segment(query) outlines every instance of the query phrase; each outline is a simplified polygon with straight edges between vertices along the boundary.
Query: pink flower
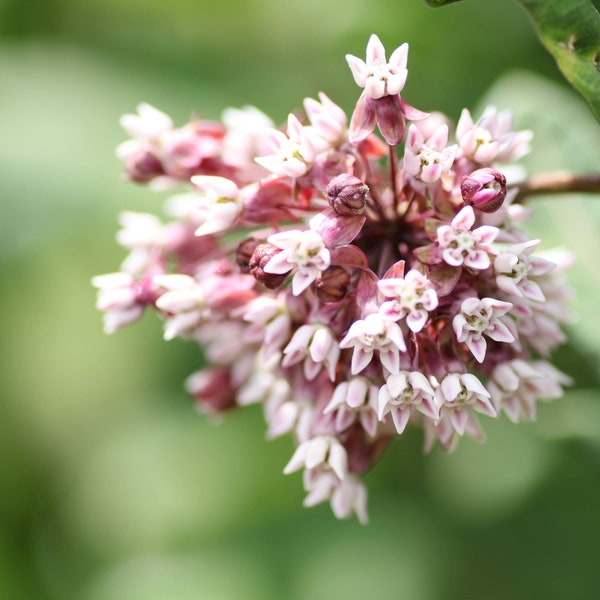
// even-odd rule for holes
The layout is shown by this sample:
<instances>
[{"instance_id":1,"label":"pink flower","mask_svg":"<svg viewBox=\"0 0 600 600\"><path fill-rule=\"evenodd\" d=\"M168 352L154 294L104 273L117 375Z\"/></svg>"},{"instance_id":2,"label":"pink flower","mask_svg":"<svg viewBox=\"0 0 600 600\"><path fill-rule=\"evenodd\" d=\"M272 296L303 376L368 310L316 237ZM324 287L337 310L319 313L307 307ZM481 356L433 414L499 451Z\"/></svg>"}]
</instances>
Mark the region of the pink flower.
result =
<instances>
[{"instance_id":1,"label":"pink flower","mask_svg":"<svg viewBox=\"0 0 600 600\"><path fill-rule=\"evenodd\" d=\"M242 214L243 208L239 197L237 185L231 180L217 176L192 176L191 181L203 194L198 196L197 203L197 217L202 223L194 233L198 236L213 234L224 231L231 227Z\"/></svg>"},{"instance_id":2,"label":"pink flower","mask_svg":"<svg viewBox=\"0 0 600 600\"><path fill-rule=\"evenodd\" d=\"M281 363L283 367L287 367L302 362L305 376L309 380L313 380L324 365L331 381L335 381L335 372L340 352L339 346L331 329L324 325L310 325L306 324L296 330L290 341L283 351L284 357Z\"/></svg>"},{"instance_id":3,"label":"pink flower","mask_svg":"<svg viewBox=\"0 0 600 600\"><path fill-rule=\"evenodd\" d=\"M540 286L528 276L537 276L545 274L555 268L555 264L541 257L530 257L531 253L539 244L541 240L530 240L512 246L497 256L494 261L494 269L497 275L496 280L499 288L509 294L522 298L526 298L543 303L545 298Z\"/></svg>"},{"instance_id":4,"label":"pink flower","mask_svg":"<svg viewBox=\"0 0 600 600\"><path fill-rule=\"evenodd\" d=\"M264 268L265 272L273 274L285 274L292 270L296 271L291 282L294 295L299 295L317 278L320 273L330 266L330 252L326 247L320 234L310 229L305 231L294 230L273 234L268 239L269 243L282 250L271 258Z\"/></svg>"},{"instance_id":5,"label":"pink flower","mask_svg":"<svg viewBox=\"0 0 600 600\"><path fill-rule=\"evenodd\" d=\"M405 317L408 326L414 333L422 330L428 318L430 312L438 306L438 297L429 280L417 270L411 270L402 278L381 279L378 283L379 290L388 298L394 299L383 303L380 308L380 314L385 318L393 321L397 321Z\"/></svg>"},{"instance_id":6,"label":"pink flower","mask_svg":"<svg viewBox=\"0 0 600 600\"><path fill-rule=\"evenodd\" d=\"M435 401L440 411L441 418L447 417L451 425L458 435L462 436L466 429L471 409L491 417L497 417L497 413L490 400L490 393L475 376L469 373L449 373L444 378L435 393Z\"/></svg>"},{"instance_id":7,"label":"pink flower","mask_svg":"<svg viewBox=\"0 0 600 600\"><path fill-rule=\"evenodd\" d=\"M371 361L376 350L382 364L391 374L399 371L399 353L406 351L406 347L401 329L395 322L386 321L379 313L373 313L366 316L364 320L360 320L353 323L345 337L340 343L340 348L354 348L351 367L352 374L357 374L364 370Z\"/></svg>"},{"instance_id":8,"label":"pink flower","mask_svg":"<svg viewBox=\"0 0 600 600\"><path fill-rule=\"evenodd\" d=\"M428 117L401 98L407 78L407 43L387 57L376 35L368 41L366 61L348 54L347 60L356 83L362 88L348 127L345 112L323 93L304 100L305 117L288 116L286 128L278 129L258 108L228 109L219 123L194 118L178 129L166 114L143 103L137 115L126 115L121 122L132 138L117 148L129 180L156 189L183 184L188 192L168 199L166 222L151 214L123 212L117 240L129 253L119 272L94 278L107 333L137 320L148 306L163 321L165 338L183 337L200 346L205 366L185 382L200 411L214 414L252 404L262 404L268 439L290 433L295 449L284 473L304 469L305 507L328 501L338 519L354 514L365 524L367 491L360 477L374 465L387 445L410 425L422 428L426 452L438 441L444 451L452 450L463 435L484 439L477 413L495 417L503 410L514 421L535 416L538 402L558 397L569 380L544 359L566 337L561 326L572 319L563 271L571 261L563 252L550 260L532 254L539 244L519 228L531 209L515 201L516 187L506 192L504 176L488 165L513 159L528 151L530 132L511 132L511 113L488 109L476 124L464 110L455 132L458 146L448 145L453 120L437 112Z\"/></svg>"},{"instance_id":9,"label":"pink flower","mask_svg":"<svg viewBox=\"0 0 600 600\"><path fill-rule=\"evenodd\" d=\"M495 108L490 106L486 108L483 115L478 122L474 123L468 109L463 109L457 126L456 135L460 149L465 157L479 164L488 165L495 161L502 162L507 162L515 160L528 153L530 149L529 143L532 137L532 132L527 130L516 133L510 131L512 124L512 113L508 111L497 112Z\"/></svg>"},{"instance_id":10,"label":"pink flower","mask_svg":"<svg viewBox=\"0 0 600 600\"><path fill-rule=\"evenodd\" d=\"M328 405L324 410L324 414L335 412L335 423L336 431L340 432L344 431L358 419L362 427L371 437L375 437L377 432L377 407L378 387L365 377L354 377L346 381L344 381L337 386Z\"/></svg>"},{"instance_id":11,"label":"pink flower","mask_svg":"<svg viewBox=\"0 0 600 600\"><path fill-rule=\"evenodd\" d=\"M284 474L289 474L303 467L309 470L319 467L326 467L332 470L338 479L342 480L346 477L348 468L346 451L336 438L332 436L317 436L300 444L292 457L284 469Z\"/></svg>"},{"instance_id":12,"label":"pink flower","mask_svg":"<svg viewBox=\"0 0 600 600\"><path fill-rule=\"evenodd\" d=\"M439 419L439 409L434 400L435 392L431 384L423 374L417 371L403 371L388 376L385 384L380 388L378 396L378 416L380 421L384 419L385 415L390 414L398 434L402 434L410 418L413 408L418 411L436 423Z\"/></svg>"},{"instance_id":13,"label":"pink flower","mask_svg":"<svg viewBox=\"0 0 600 600\"><path fill-rule=\"evenodd\" d=\"M485 270L490 266L491 262L488 254L489 250L488 246L497 236L499 232L498 228L490 226L482 226L470 232L475 220L475 215L472 207L466 206L454 217L450 225L443 225L437 228L437 240L442 252L443 259L448 264L455 267L463 265L478 270Z\"/></svg>"},{"instance_id":14,"label":"pink flower","mask_svg":"<svg viewBox=\"0 0 600 600\"><path fill-rule=\"evenodd\" d=\"M356 83L359 87L364 88L367 96L374 99L378 99L384 96L400 94L405 84L408 73L407 66L408 44L404 43L394 51L387 63L385 55L385 47L374 33L369 40L366 51L366 62L350 54L345 56Z\"/></svg>"},{"instance_id":15,"label":"pink flower","mask_svg":"<svg viewBox=\"0 0 600 600\"><path fill-rule=\"evenodd\" d=\"M414 124L409 127L405 149L403 166L406 174L416 178L424 183L429 184L437 182L443 174L447 173L452 166L457 149L456 145L446 147L448 139L448 128L447 124L442 124L432 133L430 137L426 140L418 128Z\"/></svg>"},{"instance_id":16,"label":"pink flower","mask_svg":"<svg viewBox=\"0 0 600 600\"><path fill-rule=\"evenodd\" d=\"M452 324L458 341L466 344L478 362L483 362L486 353L487 345L484 335L496 341L510 343L515 341L515 337L511 331L510 321L502 318L508 313L513 306L512 303L496 300L492 298L467 298L462 302L459 314L454 317Z\"/></svg>"},{"instance_id":17,"label":"pink flower","mask_svg":"<svg viewBox=\"0 0 600 600\"><path fill-rule=\"evenodd\" d=\"M310 169L315 157L315 150L309 134L294 115L290 114L288 118L288 124L287 135L278 130L270 130L270 147L272 154L254 158L255 162L276 175L298 178L306 174Z\"/></svg>"},{"instance_id":18,"label":"pink flower","mask_svg":"<svg viewBox=\"0 0 600 600\"><path fill-rule=\"evenodd\" d=\"M304 486L308 494L303 503L305 507L311 507L325 501L329 501L335 516L340 519L346 519L354 512L361 524L368 524L368 519L366 507L367 493L365 486L356 476L349 475L340 481L335 475L329 472L315 469L305 471L304 478Z\"/></svg>"}]
</instances>

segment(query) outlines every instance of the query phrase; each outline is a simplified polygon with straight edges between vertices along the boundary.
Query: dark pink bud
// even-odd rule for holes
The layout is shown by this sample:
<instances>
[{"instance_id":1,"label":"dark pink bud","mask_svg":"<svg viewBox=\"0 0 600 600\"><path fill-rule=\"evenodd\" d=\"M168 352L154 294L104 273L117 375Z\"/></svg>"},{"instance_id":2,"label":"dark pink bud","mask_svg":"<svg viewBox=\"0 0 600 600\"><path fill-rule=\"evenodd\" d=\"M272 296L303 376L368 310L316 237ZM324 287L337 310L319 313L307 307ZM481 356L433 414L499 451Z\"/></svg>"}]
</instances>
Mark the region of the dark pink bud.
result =
<instances>
[{"instance_id":1,"label":"dark pink bud","mask_svg":"<svg viewBox=\"0 0 600 600\"><path fill-rule=\"evenodd\" d=\"M257 246L250 259L249 264L250 273L261 283L266 287L270 289L275 289L282 285L288 274L274 274L265 272L264 268L273 256L282 251L273 245L265 243Z\"/></svg>"},{"instance_id":2,"label":"dark pink bud","mask_svg":"<svg viewBox=\"0 0 600 600\"><path fill-rule=\"evenodd\" d=\"M249 237L241 242L236 249L235 258L237 265L239 266L242 273L250 273L250 261L257 247L265 241L254 237Z\"/></svg>"},{"instance_id":3,"label":"dark pink bud","mask_svg":"<svg viewBox=\"0 0 600 600\"><path fill-rule=\"evenodd\" d=\"M339 301L343 299L347 293L350 282L350 274L342 266L331 266L322 272L321 276L317 278L313 285L313 289L315 294L321 301L326 303Z\"/></svg>"},{"instance_id":4,"label":"dark pink bud","mask_svg":"<svg viewBox=\"0 0 600 600\"><path fill-rule=\"evenodd\" d=\"M235 406L235 391L232 385L231 378L231 374L228 369L220 367L209 367L190 376L186 382L186 386L189 392L194 396L197 407L203 412L210 414L218 414L227 411Z\"/></svg>"},{"instance_id":5,"label":"dark pink bud","mask_svg":"<svg viewBox=\"0 0 600 600\"><path fill-rule=\"evenodd\" d=\"M128 177L133 181L140 183L146 183L159 176L164 174L163 165L157 156L148 148L140 148L126 158L124 166Z\"/></svg>"},{"instance_id":6,"label":"dark pink bud","mask_svg":"<svg viewBox=\"0 0 600 600\"><path fill-rule=\"evenodd\" d=\"M463 178L461 185L461 191L464 203L465 204L486 213L490 213L494 212L500 208L506 196L506 180L504 175L496 169L490 168L483 168L475 171Z\"/></svg>"},{"instance_id":7,"label":"dark pink bud","mask_svg":"<svg viewBox=\"0 0 600 600\"><path fill-rule=\"evenodd\" d=\"M364 212L366 203L366 196L370 190L357 176L346 174L341 174L332 179L329 184L327 190L327 195L330 206L341 216L359 215Z\"/></svg>"}]
</instances>

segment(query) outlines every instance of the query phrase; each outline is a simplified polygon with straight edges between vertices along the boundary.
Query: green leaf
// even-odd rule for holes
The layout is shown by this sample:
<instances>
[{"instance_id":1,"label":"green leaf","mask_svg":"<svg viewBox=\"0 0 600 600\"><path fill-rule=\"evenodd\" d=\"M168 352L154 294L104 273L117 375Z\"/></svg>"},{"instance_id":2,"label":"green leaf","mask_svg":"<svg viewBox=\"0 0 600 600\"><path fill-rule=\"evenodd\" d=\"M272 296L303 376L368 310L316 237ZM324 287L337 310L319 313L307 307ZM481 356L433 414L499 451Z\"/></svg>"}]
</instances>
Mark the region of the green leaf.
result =
<instances>
[{"instance_id":1,"label":"green leaf","mask_svg":"<svg viewBox=\"0 0 600 600\"><path fill-rule=\"evenodd\" d=\"M518 0L529 15L540 39L546 48L554 57L560 70L577 91L588 101L596 118L600 121L600 15L590 0Z\"/></svg>"}]
</instances>

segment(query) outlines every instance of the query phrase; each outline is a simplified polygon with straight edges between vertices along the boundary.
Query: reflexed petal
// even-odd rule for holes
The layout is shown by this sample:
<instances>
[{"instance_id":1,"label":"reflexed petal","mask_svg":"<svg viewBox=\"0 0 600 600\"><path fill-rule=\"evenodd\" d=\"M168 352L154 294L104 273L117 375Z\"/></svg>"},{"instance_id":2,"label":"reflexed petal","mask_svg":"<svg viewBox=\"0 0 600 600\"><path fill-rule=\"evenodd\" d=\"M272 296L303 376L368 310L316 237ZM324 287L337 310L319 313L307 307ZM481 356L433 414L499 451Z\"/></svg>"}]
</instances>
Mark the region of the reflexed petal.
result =
<instances>
[{"instance_id":1,"label":"reflexed petal","mask_svg":"<svg viewBox=\"0 0 600 600\"><path fill-rule=\"evenodd\" d=\"M397 432L399 435L403 433L409 420L410 416L410 408L395 407L391 409L390 413L391 413L393 422Z\"/></svg>"}]
</instances>

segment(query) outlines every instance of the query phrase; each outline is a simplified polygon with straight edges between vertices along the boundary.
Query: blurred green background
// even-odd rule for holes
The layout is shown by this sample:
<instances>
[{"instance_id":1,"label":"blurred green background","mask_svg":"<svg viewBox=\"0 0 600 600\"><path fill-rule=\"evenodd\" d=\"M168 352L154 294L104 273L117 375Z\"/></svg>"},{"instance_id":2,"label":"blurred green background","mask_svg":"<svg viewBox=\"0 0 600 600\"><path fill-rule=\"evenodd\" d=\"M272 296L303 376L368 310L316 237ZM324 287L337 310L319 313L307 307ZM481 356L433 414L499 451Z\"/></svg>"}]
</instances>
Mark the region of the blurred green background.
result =
<instances>
[{"instance_id":1,"label":"blurred green background","mask_svg":"<svg viewBox=\"0 0 600 600\"><path fill-rule=\"evenodd\" d=\"M120 600L406 598L413 600L596 599L600 558L600 323L598 319L600 196L536 199L530 234L543 237L543 249L561 245L578 253L571 275L579 321L569 329L569 345L556 354L556 363L577 381L564 399L540 408L539 423L513 426L504 419L484 422L489 441L483 446L464 440L456 454L421 456L421 435L413 431L394 445L368 477L371 525L335 521L327 506L303 510L301 477L280 475L293 449L289 438L266 443L260 408L245 409L216 424L195 413L181 381L201 364L194 346L160 340L160 323L152 316L112 337L103 336L90 277L115 270L124 256L114 241L118 210L159 211L164 197L122 182L114 147L125 138L117 119L144 99L184 122L194 108L206 118L217 118L224 107L255 104L279 121L320 89L350 112L358 94L343 57L347 51L362 57L369 34L376 31L390 51L405 40L411 44L406 100L424 110L443 110L456 120L463 106L475 108L488 101L517 112L517 126L535 130L534 153L524 162L532 172L566 168L581 171L600 168L600 129L582 101L570 91L536 39L524 13L509 0L469 0L436 11L419 0L242 1L238 0L0 0L0 229L2 292L0 443L0 598L10 600Z\"/></svg>"}]
</instances>

